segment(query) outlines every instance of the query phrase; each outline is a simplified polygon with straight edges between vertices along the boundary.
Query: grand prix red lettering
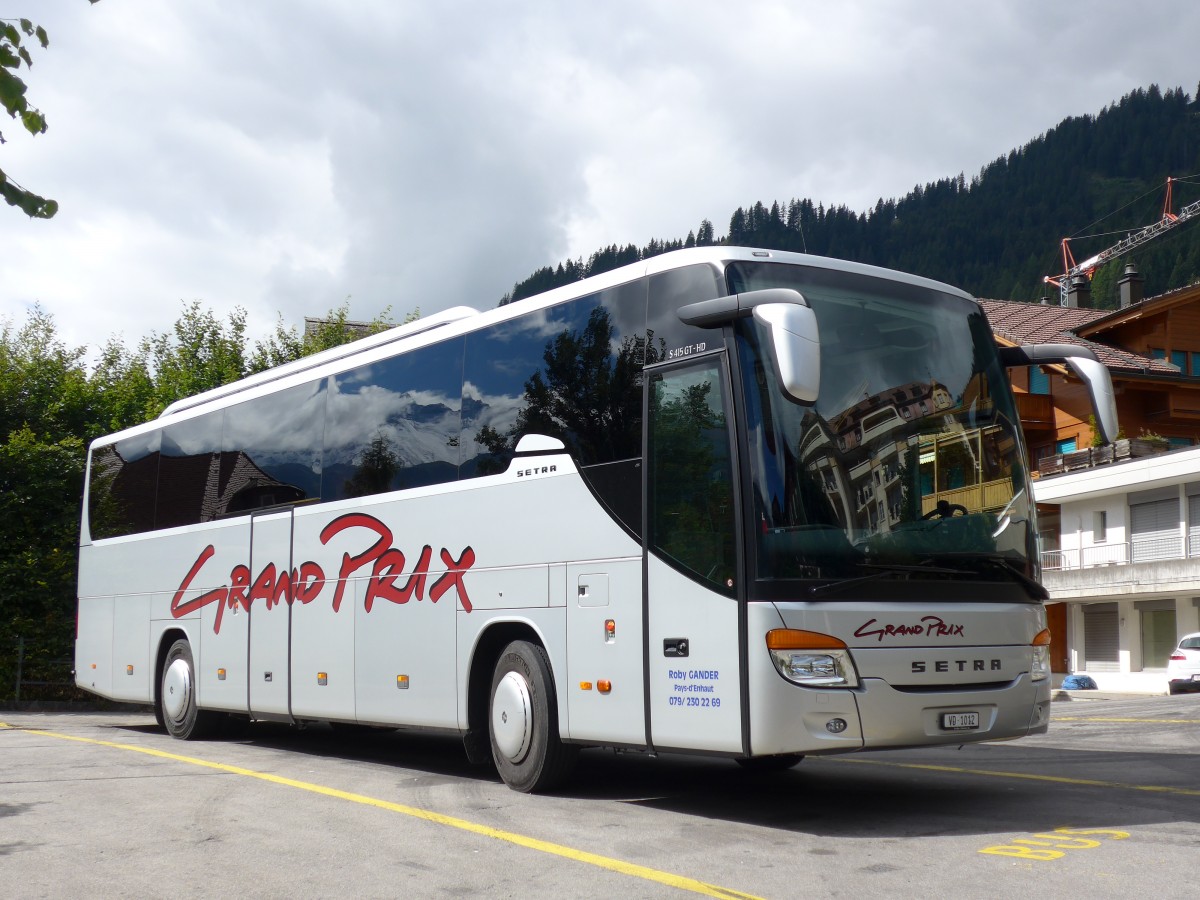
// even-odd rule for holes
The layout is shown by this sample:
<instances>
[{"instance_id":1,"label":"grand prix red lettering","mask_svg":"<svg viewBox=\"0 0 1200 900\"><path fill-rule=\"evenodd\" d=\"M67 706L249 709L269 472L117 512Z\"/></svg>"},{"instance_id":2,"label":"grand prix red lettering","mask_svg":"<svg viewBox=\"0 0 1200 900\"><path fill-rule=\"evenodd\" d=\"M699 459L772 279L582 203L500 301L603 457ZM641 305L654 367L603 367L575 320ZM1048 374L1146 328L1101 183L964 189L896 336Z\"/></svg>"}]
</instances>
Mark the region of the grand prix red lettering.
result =
<instances>
[{"instance_id":1,"label":"grand prix red lettering","mask_svg":"<svg viewBox=\"0 0 1200 900\"><path fill-rule=\"evenodd\" d=\"M431 600L435 602L452 586L456 588L460 600L468 613L472 608L462 580L462 575L471 568L475 561L475 555L472 547L466 547L458 560L453 559L446 549L442 549L440 555L443 562L448 567L448 571L439 578L430 591Z\"/></svg>"},{"instance_id":2,"label":"grand prix red lettering","mask_svg":"<svg viewBox=\"0 0 1200 900\"><path fill-rule=\"evenodd\" d=\"M433 553L430 544L423 547L412 571L402 584L406 560L404 553L394 546L394 534L382 521L362 513L351 513L332 520L320 532L321 545L327 545L341 534L365 531L372 541L359 553L344 552L333 591L332 609L339 612L349 580L369 567L363 610L370 613L377 599L397 604L407 604L414 596L419 602L425 599ZM185 600L203 569L216 552L214 545L208 545L198 556L181 582L171 602L171 614L178 619L215 603L214 633L219 633L225 611L240 606L248 612L256 601L262 601L268 610L282 603L305 605L318 598L327 583L324 570L317 562L309 560L290 570L281 570L272 562L266 563L252 580L249 566L237 564L231 568L227 583ZM473 611L463 578L475 561L475 552L468 545L456 559L446 547L440 550L440 558L446 568L428 589L429 600L435 603L451 588L455 589L465 611Z\"/></svg>"},{"instance_id":3,"label":"grand prix red lettering","mask_svg":"<svg viewBox=\"0 0 1200 900\"><path fill-rule=\"evenodd\" d=\"M964 625L946 623L941 617L931 615L923 617L920 621L922 624L911 625L879 624L876 619L871 619L854 631L854 637L874 637L881 643L885 637L916 636L943 637L962 637L964 633Z\"/></svg>"}]
</instances>

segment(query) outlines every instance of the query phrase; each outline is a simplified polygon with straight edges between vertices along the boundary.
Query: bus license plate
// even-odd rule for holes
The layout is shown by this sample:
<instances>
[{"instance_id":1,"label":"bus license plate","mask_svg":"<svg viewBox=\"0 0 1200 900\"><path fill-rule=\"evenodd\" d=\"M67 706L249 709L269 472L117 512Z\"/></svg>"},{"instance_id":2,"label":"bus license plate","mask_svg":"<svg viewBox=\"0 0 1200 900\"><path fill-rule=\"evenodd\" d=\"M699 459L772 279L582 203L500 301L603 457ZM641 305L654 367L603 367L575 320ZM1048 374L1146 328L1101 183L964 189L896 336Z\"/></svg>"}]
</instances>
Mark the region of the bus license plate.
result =
<instances>
[{"instance_id":1,"label":"bus license plate","mask_svg":"<svg viewBox=\"0 0 1200 900\"><path fill-rule=\"evenodd\" d=\"M978 712L955 712L941 714L941 728L944 730L960 730L975 729L979 727L979 716Z\"/></svg>"}]
</instances>

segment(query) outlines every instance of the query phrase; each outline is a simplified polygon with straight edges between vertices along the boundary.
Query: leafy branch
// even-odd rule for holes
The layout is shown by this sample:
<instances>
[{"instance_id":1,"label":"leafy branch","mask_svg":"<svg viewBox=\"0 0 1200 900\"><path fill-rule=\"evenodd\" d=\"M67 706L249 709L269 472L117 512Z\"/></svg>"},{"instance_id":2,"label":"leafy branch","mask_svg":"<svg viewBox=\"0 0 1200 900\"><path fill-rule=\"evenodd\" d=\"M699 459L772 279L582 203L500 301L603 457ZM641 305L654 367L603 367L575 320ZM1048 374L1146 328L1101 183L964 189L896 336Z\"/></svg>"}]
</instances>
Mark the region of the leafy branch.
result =
<instances>
[{"instance_id":1,"label":"leafy branch","mask_svg":"<svg viewBox=\"0 0 1200 900\"><path fill-rule=\"evenodd\" d=\"M34 39L45 50L49 44L47 32L39 25L35 26L29 19L22 18L14 20L0 20L0 105L32 135L43 134L47 128L46 118L38 108L31 106L26 97L27 86L20 74L21 67L32 68L33 60L29 50L29 39ZM0 169L0 195L11 205L19 208L31 217L47 219L52 218L58 210L58 203L25 189ZM0 144L7 142L0 131ZM94 4L99 0L88 0Z\"/></svg>"}]
</instances>

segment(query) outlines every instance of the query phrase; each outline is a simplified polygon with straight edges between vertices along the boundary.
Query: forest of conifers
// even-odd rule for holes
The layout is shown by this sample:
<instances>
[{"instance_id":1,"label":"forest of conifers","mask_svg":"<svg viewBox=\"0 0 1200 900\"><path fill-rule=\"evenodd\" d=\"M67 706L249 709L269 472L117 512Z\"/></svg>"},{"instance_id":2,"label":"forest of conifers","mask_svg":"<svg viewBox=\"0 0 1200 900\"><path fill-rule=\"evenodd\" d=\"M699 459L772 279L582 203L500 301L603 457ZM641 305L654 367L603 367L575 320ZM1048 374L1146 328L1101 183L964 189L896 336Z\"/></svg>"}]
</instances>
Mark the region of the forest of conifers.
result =
<instances>
[{"instance_id":1,"label":"forest of conifers","mask_svg":"<svg viewBox=\"0 0 1200 900\"><path fill-rule=\"evenodd\" d=\"M1085 258L1162 216L1163 188L1168 176L1181 179L1175 187L1175 208L1200 198L1200 105L1179 88L1163 92L1154 86L1133 92L1097 114L1071 118L988 165L978 175L948 177L862 211L799 200L761 201L733 211L723 235L707 220L685 237L603 248L592 255L538 270L500 299L503 304L680 247L722 243L807 252L881 265L947 281L981 297L1035 301L1051 291L1042 276L1061 273L1059 241L1071 235L1076 259ZM170 402L348 339L345 307L330 312L326 329L308 339L281 325L275 335L251 347L242 313L222 322L195 303L184 309L172 332L147 336L135 348L111 341L90 366L88 349L64 345L51 318L35 307L24 323L0 322L0 547L0 703L14 699L18 640L23 642L25 680L69 679L74 629L76 546L86 444L97 436L152 418ZM1135 253L1148 296L1200 280L1200 229L1189 223ZM1123 259L1097 274L1092 291L1098 305L1113 305ZM43 686L24 695L69 696L68 690Z\"/></svg>"},{"instance_id":2,"label":"forest of conifers","mask_svg":"<svg viewBox=\"0 0 1200 900\"><path fill-rule=\"evenodd\" d=\"M696 244L724 243L837 257L907 271L950 283L980 297L1032 301L1056 289L1045 284L1042 277L1062 273L1060 239L1071 236L1075 259L1082 260L1161 217L1167 177L1186 179L1174 186L1175 208L1200 198L1200 104L1179 87L1164 92L1153 86L1133 92L1096 114L1073 117L985 166L976 176L959 174L916 188L900 199L881 199L867 211L815 204L811 199L760 201L734 211L722 236L707 219L687 237L599 249L589 257L541 269L515 285L504 301L516 300L656 254ZM1149 297L1200 278L1200 232L1185 225L1134 254ZM1092 292L1098 305L1115 305L1116 285L1127 259L1097 273Z\"/></svg>"}]
</instances>

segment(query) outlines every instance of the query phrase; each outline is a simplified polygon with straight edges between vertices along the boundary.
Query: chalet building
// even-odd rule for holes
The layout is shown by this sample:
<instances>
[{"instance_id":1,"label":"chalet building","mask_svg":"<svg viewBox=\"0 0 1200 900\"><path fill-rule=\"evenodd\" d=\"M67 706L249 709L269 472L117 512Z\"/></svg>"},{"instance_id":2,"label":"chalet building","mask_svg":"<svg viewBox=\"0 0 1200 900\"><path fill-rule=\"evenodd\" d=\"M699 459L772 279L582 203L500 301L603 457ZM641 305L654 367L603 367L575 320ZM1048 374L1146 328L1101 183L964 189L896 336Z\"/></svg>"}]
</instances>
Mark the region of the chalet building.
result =
<instances>
[{"instance_id":1,"label":"chalet building","mask_svg":"<svg viewBox=\"0 0 1200 900\"><path fill-rule=\"evenodd\" d=\"M1052 598L1048 604L1054 672L1088 674L1104 689L1166 692L1165 663L1179 636L1200 628L1200 283L1152 298L1142 298L1137 272L1129 265L1121 282L1121 306L1116 310L1092 309L1086 283L1072 285L1067 306L982 300L999 344L1068 343L1090 347L1111 373L1122 433L1115 445L1098 441L1085 386L1060 364L1010 371L1035 474L1044 583Z\"/></svg>"}]
</instances>

